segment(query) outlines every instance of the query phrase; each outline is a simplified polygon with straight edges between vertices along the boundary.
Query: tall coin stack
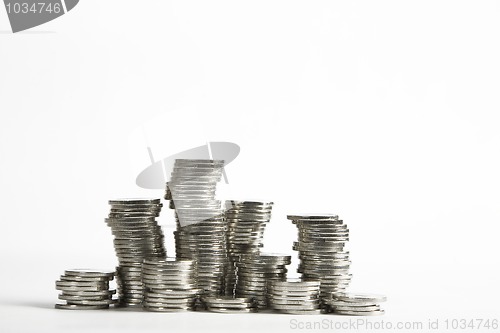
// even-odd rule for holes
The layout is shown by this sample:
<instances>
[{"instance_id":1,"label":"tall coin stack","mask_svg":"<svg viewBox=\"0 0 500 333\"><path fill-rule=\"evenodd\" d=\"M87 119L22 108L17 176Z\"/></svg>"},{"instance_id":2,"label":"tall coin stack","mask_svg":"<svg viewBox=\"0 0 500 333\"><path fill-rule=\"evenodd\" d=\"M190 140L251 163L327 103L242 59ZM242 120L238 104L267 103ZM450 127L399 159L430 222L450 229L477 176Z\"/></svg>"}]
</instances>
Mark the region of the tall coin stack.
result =
<instances>
[{"instance_id":1,"label":"tall coin stack","mask_svg":"<svg viewBox=\"0 0 500 333\"><path fill-rule=\"evenodd\" d=\"M240 261L240 256L247 255L258 255L262 246L264 229L267 224L270 220L273 203L269 202L243 201L227 200L225 215L228 227L227 236L228 256L230 265L226 275L225 283L226 287L226 295L234 295L236 284L236 263Z\"/></svg>"},{"instance_id":2,"label":"tall coin stack","mask_svg":"<svg viewBox=\"0 0 500 333\"><path fill-rule=\"evenodd\" d=\"M77 269L75 270L66 270L64 275L61 275L60 280L56 281L56 289L63 292L57 297L62 300L66 301L66 304L56 304L54 308L61 309L81 310L104 309L109 308L109 305L116 302L112 297L116 290L109 290L109 281L113 280L114 276L114 272L107 272L83 269Z\"/></svg>"},{"instance_id":3,"label":"tall coin stack","mask_svg":"<svg viewBox=\"0 0 500 333\"><path fill-rule=\"evenodd\" d=\"M339 219L337 215L309 215L305 216L289 215L286 217L298 226L298 242L294 242L294 250L298 251L300 260L298 272L301 273L304 280L319 280L321 283L320 298L325 299L331 299L332 293L340 292L344 291L349 286L352 276L349 272L350 265L349 252L344 251L345 244L349 239L349 231L343 221Z\"/></svg>"},{"instance_id":4,"label":"tall coin stack","mask_svg":"<svg viewBox=\"0 0 500 333\"><path fill-rule=\"evenodd\" d=\"M254 300L258 308L266 308L268 305L268 300L269 296L268 292L269 284L275 281L286 281L287 268L285 266L291 264L291 256L275 254L267 254L263 253L259 255L241 255L239 262L235 263L237 270L237 278L235 292L236 297L246 297Z\"/></svg>"},{"instance_id":5,"label":"tall coin stack","mask_svg":"<svg viewBox=\"0 0 500 333\"><path fill-rule=\"evenodd\" d=\"M144 259L149 259L153 258L162 259L166 257L166 251L164 245L164 236L162 231L156 220L161 210L162 205L159 199L121 199L108 201L111 206L109 216L106 220L107 225L110 227L114 236L114 245L119 264L116 271L119 302L119 306L137 306L141 305L143 299L142 268L142 263Z\"/></svg>"},{"instance_id":6,"label":"tall coin stack","mask_svg":"<svg viewBox=\"0 0 500 333\"><path fill-rule=\"evenodd\" d=\"M176 159L170 181L167 184L165 199L171 200L170 207L175 209L177 229L174 233L176 248L176 255L178 259L192 259L196 261L198 284L199 288L203 290L205 294L217 296L222 293L224 285L224 276L228 265L226 243L226 225L220 201L215 199L216 187L222 176L223 160L196 160Z\"/></svg>"},{"instance_id":7,"label":"tall coin stack","mask_svg":"<svg viewBox=\"0 0 500 333\"><path fill-rule=\"evenodd\" d=\"M166 260L144 260L142 275L145 289L143 306L146 310L160 312L173 312L193 309L198 294L197 283L195 275L195 262L191 260L177 260L169 258Z\"/></svg>"},{"instance_id":8,"label":"tall coin stack","mask_svg":"<svg viewBox=\"0 0 500 333\"><path fill-rule=\"evenodd\" d=\"M270 308L277 312L291 314L319 314L320 301L319 298L320 281L305 281L298 279L291 279L286 281L274 281L270 282L269 297Z\"/></svg>"}]
</instances>

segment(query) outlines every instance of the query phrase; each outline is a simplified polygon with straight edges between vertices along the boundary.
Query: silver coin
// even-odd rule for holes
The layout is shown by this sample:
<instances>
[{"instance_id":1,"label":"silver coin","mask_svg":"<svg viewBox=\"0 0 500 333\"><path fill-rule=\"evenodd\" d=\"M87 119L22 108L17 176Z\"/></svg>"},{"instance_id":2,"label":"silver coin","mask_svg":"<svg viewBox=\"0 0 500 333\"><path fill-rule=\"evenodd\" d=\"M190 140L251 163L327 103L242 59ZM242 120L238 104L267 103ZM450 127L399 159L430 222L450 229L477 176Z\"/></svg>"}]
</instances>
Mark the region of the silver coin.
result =
<instances>
[{"instance_id":1,"label":"silver coin","mask_svg":"<svg viewBox=\"0 0 500 333\"><path fill-rule=\"evenodd\" d=\"M278 253L267 252L264 252L260 253L260 259L263 260L269 260L273 261L276 260L280 261L284 261L288 262L291 261L291 255Z\"/></svg>"},{"instance_id":2,"label":"silver coin","mask_svg":"<svg viewBox=\"0 0 500 333\"><path fill-rule=\"evenodd\" d=\"M209 306L208 311L216 313L225 313L229 314L244 313L253 313L258 311L254 308L243 308L239 309L229 308L218 308L210 307Z\"/></svg>"},{"instance_id":3,"label":"silver coin","mask_svg":"<svg viewBox=\"0 0 500 333\"><path fill-rule=\"evenodd\" d=\"M159 312L179 312L192 310L192 307L182 307L184 308L178 307L174 307L158 306L154 306L147 304L145 304L143 308L148 311Z\"/></svg>"},{"instance_id":4,"label":"silver coin","mask_svg":"<svg viewBox=\"0 0 500 333\"><path fill-rule=\"evenodd\" d=\"M222 304L246 304L250 303L250 299L246 298L234 298L231 296L221 296L219 297L206 297L202 298L208 303L217 304L215 303Z\"/></svg>"},{"instance_id":5,"label":"silver coin","mask_svg":"<svg viewBox=\"0 0 500 333\"><path fill-rule=\"evenodd\" d=\"M57 296L59 299L68 301L79 300L97 300L95 301L104 300L110 300L112 296L113 295L95 296L84 296L78 295L80 296L71 295L61 294Z\"/></svg>"},{"instance_id":6,"label":"silver coin","mask_svg":"<svg viewBox=\"0 0 500 333\"><path fill-rule=\"evenodd\" d=\"M159 210L147 210L131 209L123 210L111 209L109 215L108 213L108 218L110 218L116 220L123 220L129 218L133 218L131 219L142 217L155 217L155 218L159 216L160 212Z\"/></svg>"},{"instance_id":7,"label":"silver coin","mask_svg":"<svg viewBox=\"0 0 500 333\"><path fill-rule=\"evenodd\" d=\"M116 303L116 301L111 299L106 299L108 300L66 300L68 305L78 305L95 306L99 306L108 305Z\"/></svg>"},{"instance_id":8,"label":"silver coin","mask_svg":"<svg viewBox=\"0 0 500 333\"><path fill-rule=\"evenodd\" d=\"M235 200L226 200L226 204L228 204L232 207L237 206L239 207L242 206L246 208L247 207L258 206L273 206L274 204L273 202L269 201L255 201Z\"/></svg>"},{"instance_id":9,"label":"silver coin","mask_svg":"<svg viewBox=\"0 0 500 333\"><path fill-rule=\"evenodd\" d=\"M62 294L64 295L73 296L86 296L90 297L95 296L110 296L116 293L116 290L110 290L92 291L72 290L64 290Z\"/></svg>"},{"instance_id":10,"label":"silver coin","mask_svg":"<svg viewBox=\"0 0 500 333\"><path fill-rule=\"evenodd\" d=\"M297 225L298 227L307 229L310 228L328 228L326 229L333 228L345 228L347 227L343 220L339 219L323 219L317 218L319 219L307 219L293 220L292 223Z\"/></svg>"},{"instance_id":11,"label":"silver coin","mask_svg":"<svg viewBox=\"0 0 500 333\"><path fill-rule=\"evenodd\" d=\"M380 310L380 306L378 305L372 305L368 306L332 306L332 309L335 311L348 311L363 312L376 311Z\"/></svg>"},{"instance_id":12,"label":"silver coin","mask_svg":"<svg viewBox=\"0 0 500 333\"><path fill-rule=\"evenodd\" d=\"M309 229L301 228L298 233L299 238L305 237L312 238L319 238L342 237L347 238L350 234L348 230L347 229L339 228L334 230L322 228L323 229Z\"/></svg>"},{"instance_id":13,"label":"silver coin","mask_svg":"<svg viewBox=\"0 0 500 333\"><path fill-rule=\"evenodd\" d=\"M357 302L348 302L342 301L335 299L328 299L330 300L325 300L325 303L332 306L348 306L352 307L355 306L359 306L363 307L364 306L368 306L377 305L377 303L371 302L370 301L364 302L363 301Z\"/></svg>"},{"instance_id":14,"label":"silver coin","mask_svg":"<svg viewBox=\"0 0 500 333\"><path fill-rule=\"evenodd\" d=\"M160 284L153 284L149 283L144 286L154 291L158 291L164 289L181 289L185 290L194 289L198 287L198 284L185 284L181 283L177 284L170 283Z\"/></svg>"},{"instance_id":15,"label":"silver coin","mask_svg":"<svg viewBox=\"0 0 500 333\"><path fill-rule=\"evenodd\" d=\"M138 216L134 217L110 218L112 217L105 218L105 222L109 225L118 226L123 225L125 226L130 225L134 225L134 224L138 225L145 224L143 225L155 226L156 218L155 216Z\"/></svg>"},{"instance_id":16,"label":"silver coin","mask_svg":"<svg viewBox=\"0 0 500 333\"><path fill-rule=\"evenodd\" d=\"M169 279L148 278L143 276L143 282L145 286L152 287L156 287L160 285L177 286L181 285L184 286L192 286L196 284L196 279L192 278L179 278L174 276Z\"/></svg>"},{"instance_id":17,"label":"silver coin","mask_svg":"<svg viewBox=\"0 0 500 333\"><path fill-rule=\"evenodd\" d=\"M62 304L55 304L55 308L57 309L76 310L94 310L105 309L109 308L109 305L82 305Z\"/></svg>"},{"instance_id":18,"label":"silver coin","mask_svg":"<svg viewBox=\"0 0 500 333\"><path fill-rule=\"evenodd\" d=\"M272 297L271 301L273 305L292 305L313 306L319 306L319 300L317 299L309 300L305 299L301 300L292 300L287 298L277 299Z\"/></svg>"},{"instance_id":19,"label":"silver coin","mask_svg":"<svg viewBox=\"0 0 500 333\"><path fill-rule=\"evenodd\" d=\"M317 309L313 309L315 310L275 310L276 312L293 315L317 315L321 314L321 310Z\"/></svg>"},{"instance_id":20,"label":"silver coin","mask_svg":"<svg viewBox=\"0 0 500 333\"><path fill-rule=\"evenodd\" d=\"M345 242L349 241L349 235L332 235L334 234L326 235L315 235L303 233L299 234L299 242L302 243L323 243L338 242L342 241Z\"/></svg>"},{"instance_id":21,"label":"silver coin","mask_svg":"<svg viewBox=\"0 0 500 333\"><path fill-rule=\"evenodd\" d=\"M317 293L311 294L313 293L308 293L304 294L301 296L294 296L287 293L283 293L285 294L270 294L269 297L271 299L280 301L281 300L299 301L310 300L319 300L318 294Z\"/></svg>"},{"instance_id":22,"label":"silver coin","mask_svg":"<svg viewBox=\"0 0 500 333\"><path fill-rule=\"evenodd\" d=\"M287 219L292 220L309 220L322 219L320 220L327 219L332 219L334 220L339 218L339 216L334 214L318 214L316 215L312 214L296 215L290 214L292 215L287 215Z\"/></svg>"},{"instance_id":23,"label":"silver coin","mask_svg":"<svg viewBox=\"0 0 500 333\"><path fill-rule=\"evenodd\" d=\"M152 291L147 291L146 295L151 299L157 298L158 299L186 299L188 298L193 299L199 295L200 291L194 292L192 291L196 289L191 289L193 290L177 291L177 293L159 293Z\"/></svg>"},{"instance_id":24,"label":"silver coin","mask_svg":"<svg viewBox=\"0 0 500 333\"><path fill-rule=\"evenodd\" d=\"M86 287L78 286L64 286L56 285L56 290L67 291L98 291L110 289L106 287L100 287L96 286L92 287L84 286Z\"/></svg>"},{"instance_id":25,"label":"silver coin","mask_svg":"<svg viewBox=\"0 0 500 333\"><path fill-rule=\"evenodd\" d=\"M350 256L349 252L338 252L334 253L318 254L320 253L313 254L309 254L301 252L299 255L299 259L301 259L309 262L316 262L314 261L320 262L324 260L328 260L341 259L348 260Z\"/></svg>"},{"instance_id":26,"label":"silver coin","mask_svg":"<svg viewBox=\"0 0 500 333\"><path fill-rule=\"evenodd\" d=\"M113 277L114 275L114 271L99 270L85 269L71 269L65 271L65 275L68 276L92 277Z\"/></svg>"},{"instance_id":27,"label":"silver coin","mask_svg":"<svg viewBox=\"0 0 500 333\"><path fill-rule=\"evenodd\" d=\"M87 277L73 276L69 276L61 275L59 280L61 281L74 282L107 282L111 281L115 277Z\"/></svg>"},{"instance_id":28,"label":"silver coin","mask_svg":"<svg viewBox=\"0 0 500 333\"><path fill-rule=\"evenodd\" d=\"M163 203L147 204L132 204L122 203L119 203L115 204L111 204L110 210L113 211L119 211L126 210L124 211L131 210L159 210L163 207Z\"/></svg>"},{"instance_id":29,"label":"silver coin","mask_svg":"<svg viewBox=\"0 0 500 333\"><path fill-rule=\"evenodd\" d=\"M178 279L183 278L192 278L194 275L194 271L195 265L190 268L168 269L163 268L157 269L153 269L143 268L143 276L149 278L170 279L174 277Z\"/></svg>"},{"instance_id":30,"label":"silver coin","mask_svg":"<svg viewBox=\"0 0 500 333\"><path fill-rule=\"evenodd\" d=\"M335 310L334 313L337 314L341 315L360 316L376 316L385 314L385 311L380 309L381 310L369 311L347 311Z\"/></svg>"},{"instance_id":31,"label":"silver coin","mask_svg":"<svg viewBox=\"0 0 500 333\"><path fill-rule=\"evenodd\" d=\"M166 298L150 297L146 294L144 298L144 303L145 301L148 305L157 306L162 306L166 305L171 306L192 305L194 303L195 299L194 297L184 298Z\"/></svg>"},{"instance_id":32,"label":"silver coin","mask_svg":"<svg viewBox=\"0 0 500 333\"><path fill-rule=\"evenodd\" d=\"M242 272L238 272L238 277L241 278L247 279L251 278L258 279L263 279L266 281L270 279L277 278L284 278L286 277L285 273L257 273L247 274Z\"/></svg>"},{"instance_id":33,"label":"silver coin","mask_svg":"<svg viewBox=\"0 0 500 333\"><path fill-rule=\"evenodd\" d=\"M115 199L111 200L110 199L108 203L111 205L116 204L124 204L122 203L131 204L158 204L160 203L160 199L142 198L122 198L118 199Z\"/></svg>"},{"instance_id":34,"label":"silver coin","mask_svg":"<svg viewBox=\"0 0 500 333\"><path fill-rule=\"evenodd\" d=\"M281 287L279 286L286 287L319 287L320 281L308 281L300 279L289 279L286 281L277 281L270 284L274 287Z\"/></svg>"},{"instance_id":35,"label":"silver coin","mask_svg":"<svg viewBox=\"0 0 500 333\"><path fill-rule=\"evenodd\" d=\"M272 288L268 288L268 291L269 297L297 297L314 298L318 297L320 289L303 289L299 290L295 289L296 290L285 289L277 290Z\"/></svg>"},{"instance_id":36,"label":"silver coin","mask_svg":"<svg viewBox=\"0 0 500 333\"><path fill-rule=\"evenodd\" d=\"M379 303L384 302L387 300L386 296L377 294L354 293L353 293L336 293L332 296L339 300L347 302L352 302L354 303L359 302L368 302Z\"/></svg>"},{"instance_id":37,"label":"silver coin","mask_svg":"<svg viewBox=\"0 0 500 333\"><path fill-rule=\"evenodd\" d=\"M143 262L143 266L164 267L192 267L195 263L194 261L190 260L180 260L173 258L166 258L161 260L153 259L155 260L149 259L145 259Z\"/></svg>"},{"instance_id":38,"label":"silver coin","mask_svg":"<svg viewBox=\"0 0 500 333\"><path fill-rule=\"evenodd\" d=\"M272 304L271 307L272 309L286 311L303 311L314 310L319 308L319 305L315 304L309 305L286 305L276 304Z\"/></svg>"}]
</instances>

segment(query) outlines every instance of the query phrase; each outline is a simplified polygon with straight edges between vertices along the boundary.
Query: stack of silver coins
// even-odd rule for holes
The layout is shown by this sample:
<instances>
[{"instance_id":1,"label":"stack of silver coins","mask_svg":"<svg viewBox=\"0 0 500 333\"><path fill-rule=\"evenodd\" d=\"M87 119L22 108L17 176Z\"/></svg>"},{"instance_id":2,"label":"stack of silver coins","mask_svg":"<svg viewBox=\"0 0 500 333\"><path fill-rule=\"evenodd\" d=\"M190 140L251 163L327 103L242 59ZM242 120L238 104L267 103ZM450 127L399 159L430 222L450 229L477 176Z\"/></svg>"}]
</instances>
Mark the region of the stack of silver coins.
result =
<instances>
[{"instance_id":1,"label":"stack of silver coins","mask_svg":"<svg viewBox=\"0 0 500 333\"><path fill-rule=\"evenodd\" d=\"M352 276L349 272L350 265L349 252L344 250L345 245L349 238L349 231L343 221L339 219L337 215L309 215L305 216L293 215L288 215L288 217L298 228L298 242L294 242L294 250L298 251L300 260L298 271L305 280L319 280L321 283L321 290L320 297L323 299L328 299L332 293L345 291L350 283Z\"/></svg>"},{"instance_id":2,"label":"stack of silver coins","mask_svg":"<svg viewBox=\"0 0 500 333\"><path fill-rule=\"evenodd\" d=\"M228 266L226 242L226 225L220 201L215 199L216 187L222 176L224 161L218 160L191 160L179 159L175 161L170 181L167 184L165 199L171 200L170 207L175 209L177 229L174 233L177 259L192 259L196 261L198 284L205 294L214 295L219 295L223 293L225 272Z\"/></svg>"},{"instance_id":3,"label":"stack of silver coins","mask_svg":"<svg viewBox=\"0 0 500 333\"><path fill-rule=\"evenodd\" d=\"M159 199L120 199L108 201L111 206L109 216L106 220L107 225L110 227L114 236L114 246L119 264L116 271L119 302L119 306L140 306L143 298L142 271L142 264L143 260L153 258L162 259L166 257L166 251L164 245L164 236L161 228L156 221L156 217L158 217L162 206Z\"/></svg>"},{"instance_id":4,"label":"stack of silver coins","mask_svg":"<svg viewBox=\"0 0 500 333\"><path fill-rule=\"evenodd\" d=\"M143 306L145 310L160 312L173 312L191 310L194 308L196 300L199 294L195 273L195 262L191 260L176 260L173 258L168 258L164 260L144 260L143 267L142 276L145 289Z\"/></svg>"},{"instance_id":5,"label":"stack of silver coins","mask_svg":"<svg viewBox=\"0 0 500 333\"><path fill-rule=\"evenodd\" d=\"M253 303L249 298L235 298L231 296L220 296L218 297L205 297L203 300L207 310L211 312L226 313L243 313L256 312L256 308Z\"/></svg>"},{"instance_id":6,"label":"stack of silver coins","mask_svg":"<svg viewBox=\"0 0 500 333\"><path fill-rule=\"evenodd\" d=\"M66 270L64 275L61 275L59 280L56 283L56 289L62 291L58 298L67 302L64 304L56 304L54 308L61 309L87 310L98 309L107 309L110 305L116 303L112 296L116 291L109 289L109 281L113 280L114 276L114 272L110 271L102 271L82 269L75 269L73 270Z\"/></svg>"},{"instance_id":7,"label":"stack of silver coins","mask_svg":"<svg viewBox=\"0 0 500 333\"><path fill-rule=\"evenodd\" d=\"M380 303L386 301L386 297L382 295L370 294L348 293L334 293L331 299L325 302L328 308L329 312L342 315L363 316L375 316L384 314L384 310L380 308Z\"/></svg>"},{"instance_id":8,"label":"stack of silver coins","mask_svg":"<svg viewBox=\"0 0 500 333\"><path fill-rule=\"evenodd\" d=\"M304 281L300 279L292 279L285 281L273 281L270 283L269 294L269 307L275 311L280 313L295 314L319 314L321 313L319 309L320 305L319 295L320 283L319 281Z\"/></svg>"},{"instance_id":9,"label":"stack of silver coins","mask_svg":"<svg viewBox=\"0 0 500 333\"><path fill-rule=\"evenodd\" d=\"M269 293L268 295L269 283L276 281L286 281L287 267L291 262L291 256L286 255L261 253L260 255L241 255L239 262L235 263L237 270L237 278L235 292L236 297L246 297L254 300L258 308L266 308L268 304Z\"/></svg>"},{"instance_id":10,"label":"stack of silver coins","mask_svg":"<svg viewBox=\"0 0 500 333\"><path fill-rule=\"evenodd\" d=\"M226 274L225 282L226 288L226 295L234 295L236 284L236 268L235 264L240 260L240 256L245 255L258 255L263 244L263 235L265 227L270 220L273 202L242 201L228 200L226 204L225 216L228 228L227 235L227 240L229 264L229 268Z\"/></svg>"}]
</instances>

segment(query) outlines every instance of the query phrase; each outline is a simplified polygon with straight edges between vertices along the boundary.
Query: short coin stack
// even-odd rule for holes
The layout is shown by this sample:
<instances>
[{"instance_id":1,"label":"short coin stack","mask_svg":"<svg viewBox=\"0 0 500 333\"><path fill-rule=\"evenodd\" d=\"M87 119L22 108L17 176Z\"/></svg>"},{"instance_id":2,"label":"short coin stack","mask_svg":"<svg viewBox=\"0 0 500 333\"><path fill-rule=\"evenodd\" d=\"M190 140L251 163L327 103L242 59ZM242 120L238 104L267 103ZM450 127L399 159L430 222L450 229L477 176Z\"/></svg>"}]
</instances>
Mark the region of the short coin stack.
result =
<instances>
[{"instance_id":1,"label":"short coin stack","mask_svg":"<svg viewBox=\"0 0 500 333\"><path fill-rule=\"evenodd\" d=\"M195 273L195 262L191 260L176 260L172 258L168 258L165 260L144 260L142 277L145 289L143 306L145 310L160 312L175 312L179 311L192 310L199 292L197 285Z\"/></svg>"},{"instance_id":2,"label":"short coin stack","mask_svg":"<svg viewBox=\"0 0 500 333\"><path fill-rule=\"evenodd\" d=\"M109 216L106 220L107 225L110 227L114 236L114 245L119 264L117 268L117 282L120 306L140 306L143 298L143 289L141 273L142 271L142 263L144 259L155 258L161 259L166 257L166 251L164 245L164 236L161 228L157 223L156 218L159 214L162 206L159 199L120 199L108 201L111 206Z\"/></svg>"},{"instance_id":3,"label":"short coin stack","mask_svg":"<svg viewBox=\"0 0 500 333\"><path fill-rule=\"evenodd\" d=\"M237 279L235 293L236 297L246 297L255 300L258 308L265 308L268 306L269 296L268 290L269 284L275 281L286 281L287 267L291 262L291 256L278 254L263 253L259 255L241 255L239 262L235 263L237 270Z\"/></svg>"},{"instance_id":4,"label":"short coin stack","mask_svg":"<svg viewBox=\"0 0 500 333\"><path fill-rule=\"evenodd\" d=\"M319 306L320 306L319 296L320 282L318 281L305 281L297 279L285 281L273 281L270 283L269 294L269 302L270 308L277 312L291 314L320 314Z\"/></svg>"},{"instance_id":5,"label":"short coin stack","mask_svg":"<svg viewBox=\"0 0 500 333\"><path fill-rule=\"evenodd\" d=\"M202 300L206 306L207 310L211 312L226 313L240 313L257 312L255 307L249 298L234 298L230 296L221 296L219 297L206 297Z\"/></svg>"},{"instance_id":6,"label":"short coin stack","mask_svg":"<svg viewBox=\"0 0 500 333\"><path fill-rule=\"evenodd\" d=\"M233 295L235 290L236 282L236 269L235 264L240 260L240 256L245 255L258 255L263 244L263 235L265 227L270 220L273 202L245 201L227 200L226 205L225 217L228 226L227 237L228 256L230 265L226 275L225 286L226 284L226 295Z\"/></svg>"},{"instance_id":7,"label":"short coin stack","mask_svg":"<svg viewBox=\"0 0 500 333\"><path fill-rule=\"evenodd\" d=\"M381 309L379 303L386 301L386 297L382 295L349 293L336 293L332 295L332 299L326 301L329 310L334 313L342 315L365 316L372 316L384 314L384 310Z\"/></svg>"},{"instance_id":8,"label":"short coin stack","mask_svg":"<svg viewBox=\"0 0 500 333\"><path fill-rule=\"evenodd\" d=\"M224 275L228 265L226 243L226 226L220 201L215 199L216 184L221 180L224 161L216 160L191 160L177 159L175 163L171 178L167 184L166 199L171 200L170 207L175 208L177 229L174 233L176 245L176 256L180 259L192 259L197 261L197 268L198 286L206 293L214 296L222 293L224 282Z\"/></svg>"},{"instance_id":9,"label":"short coin stack","mask_svg":"<svg viewBox=\"0 0 500 333\"><path fill-rule=\"evenodd\" d=\"M337 215L288 215L288 217L298 228L298 242L294 243L294 250L298 250L300 262L298 272L302 274L304 280L319 280L321 283L321 288L320 297L327 300L333 292L342 292L349 286L352 276L349 272L350 265L349 252L344 251L345 244L349 239L349 231L343 221L339 219Z\"/></svg>"},{"instance_id":10,"label":"short coin stack","mask_svg":"<svg viewBox=\"0 0 500 333\"><path fill-rule=\"evenodd\" d=\"M66 301L66 304L56 304L54 308L61 309L89 310L96 309L104 309L109 308L109 305L116 302L112 297L116 290L109 290L109 281L113 280L114 276L114 272L110 272L90 270L74 269L76 270L66 270L64 275L60 276L60 280L56 281L56 289L63 292L57 297L62 300Z\"/></svg>"}]
</instances>

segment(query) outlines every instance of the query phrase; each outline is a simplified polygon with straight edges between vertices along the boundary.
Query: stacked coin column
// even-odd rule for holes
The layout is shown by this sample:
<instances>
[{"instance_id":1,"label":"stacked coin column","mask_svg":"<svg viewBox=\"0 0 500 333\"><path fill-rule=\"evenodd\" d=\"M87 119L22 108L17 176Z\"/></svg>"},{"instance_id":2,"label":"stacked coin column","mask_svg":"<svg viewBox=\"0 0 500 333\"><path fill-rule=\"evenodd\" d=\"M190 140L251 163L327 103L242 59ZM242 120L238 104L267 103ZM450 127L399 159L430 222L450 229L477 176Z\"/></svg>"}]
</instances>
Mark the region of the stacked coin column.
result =
<instances>
[{"instance_id":1,"label":"stacked coin column","mask_svg":"<svg viewBox=\"0 0 500 333\"><path fill-rule=\"evenodd\" d=\"M382 315L386 312L380 307L380 303L384 302L388 299L384 295L372 294L339 292L332 295L332 299L326 301L327 309L331 312L342 315L365 316L373 316Z\"/></svg>"},{"instance_id":2,"label":"stacked coin column","mask_svg":"<svg viewBox=\"0 0 500 333\"><path fill-rule=\"evenodd\" d=\"M272 281L270 284L269 296L270 308L277 312L291 314L320 314L320 304L319 297L320 281L305 281L298 279L291 279L286 281Z\"/></svg>"},{"instance_id":3,"label":"stacked coin column","mask_svg":"<svg viewBox=\"0 0 500 333\"><path fill-rule=\"evenodd\" d=\"M56 304L54 308L61 309L79 310L102 309L108 309L110 304L114 304L116 300L111 297L116 291L109 289L109 281L113 280L114 276L114 272L107 272L91 270L73 269L71 270L66 270L64 275L61 275L60 280L56 281L56 289L61 291L59 299L64 300L66 304Z\"/></svg>"},{"instance_id":4,"label":"stacked coin column","mask_svg":"<svg viewBox=\"0 0 500 333\"><path fill-rule=\"evenodd\" d=\"M196 261L198 284L205 294L216 296L222 294L225 272L228 265L226 243L226 225L220 201L215 199L216 186L221 178L224 161L216 160L191 160L177 159L175 163L171 178L167 185L166 199L171 200L169 207L175 209L177 229L174 233L176 248L176 258L181 259L192 259Z\"/></svg>"},{"instance_id":5,"label":"stacked coin column","mask_svg":"<svg viewBox=\"0 0 500 333\"><path fill-rule=\"evenodd\" d=\"M332 293L344 291L349 285L352 276L349 272L350 263L349 256L349 252L344 251L345 244L349 239L349 231L343 221L339 219L337 215L305 216L289 215L288 217L298 228L298 242L294 242L294 250L298 251L300 260L298 272L302 274L304 280L318 280L321 282L320 297L324 300L331 299Z\"/></svg>"},{"instance_id":6,"label":"stacked coin column","mask_svg":"<svg viewBox=\"0 0 500 333\"><path fill-rule=\"evenodd\" d=\"M259 256L260 260L267 264L267 267L263 270L266 277L266 307L269 307L270 302L269 298L270 294L269 295L270 285L275 281L287 281L287 274L288 270L287 266L291 264L291 255L275 253L266 253L262 252Z\"/></svg>"},{"instance_id":7,"label":"stacked coin column","mask_svg":"<svg viewBox=\"0 0 500 333\"><path fill-rule=\"evenodd\" d=\"M285 266L290 264L291 260L291 256L282 255L263 254L259 255L241 255L239 262L235 263L237 270L237 279L235 293L237 297L246 297L254 300L258 308L266 308L268 304L268 284L272 281L282 281L286 280L286 276L287 270Z\"/></svg>"},{"instance_id":8,"label":"stacked coin column","mask_svg":"<svg viewBox=\"0 0 500 333\"><path fill-rule=\"evenodd\" d=\"M156 220L159 215L162 205L159 199L120 199L118 200L110 200L111 209L106 222L111 229L114 236L114 245L119 264L116 271L119 302L118 306L141 306L143 298L142 269L142 263L144 259L157 258L162 259L166 257L166 251L164 245L164 238L163 233Z\"/></svg>"},{"instance_id":9,"label":"stacked coin column","mask_svg":"<svg viewBox=\"0 0 500 333\"><path fill-rule=\"evenodd\" d=\"M166 260L145 260L143 264L143 269L142 274L145 290L143 306L146 310L160 312L174 312L188 310L193 310L196 298L199 293L195 275L195 262L191 260L176 260L169 258Z\"/></svg>"},{"instance_id":10,"label":"stacked coin column","mask_svg":"<svg viewBox=\"0 0 500 333\"><path fill-rule=\"evenodd\" d=\"M226 274L226 278L225 282L226 288L226 295L230 296L235 294L236 280L236 264L242 255L258 255L263 244L263 235L265 227L270 220L273 203L269 202L239 201L233 200L227 200L225 215L228 227L227 236L227 240L229 264L229 268Z\"/></svg>"}]
</instances>

